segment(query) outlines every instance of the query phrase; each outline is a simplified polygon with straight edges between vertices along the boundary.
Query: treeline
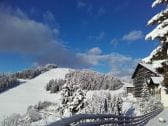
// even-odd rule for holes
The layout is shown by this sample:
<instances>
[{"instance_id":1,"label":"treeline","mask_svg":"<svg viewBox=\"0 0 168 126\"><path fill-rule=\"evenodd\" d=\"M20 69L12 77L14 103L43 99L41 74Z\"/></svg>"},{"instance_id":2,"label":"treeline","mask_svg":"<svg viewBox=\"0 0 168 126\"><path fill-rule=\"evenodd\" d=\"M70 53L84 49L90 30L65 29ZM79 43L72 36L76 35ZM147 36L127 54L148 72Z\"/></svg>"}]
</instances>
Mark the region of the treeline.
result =
<instances>
[{"instance_id":1,"label":"treeline","mask_svg":"<svg viewBox=\"0 0 168 126\"><path fill-rule=\"evenodd\" d=\"M89 70L77 70L79 71L74 71L69 73L65 76L65 80L50 80L48 84L46 86L46 90L52 92L50 93L55 93L61 90L64 84L70 83L71 84L79 85L82 90L112 90L116 90L121 88L123 84L120 80L114 77L110 74L100 74L100 73Z\"/></svg>"},{"instance_id":2,"label":"treeline","mask_svg":"<svg viewBox=\"0 0 168 126\"><path fill-rule=\"evenodd\" d=\"M14 77L20 79L32 79L41 74L51 69L56 68L58 67L54 64L47 64L47 65L40 67L28 69L21 72L18 72L12 75Z\"/></svg>"},{"instance_id":3,"label":"treeline","mask_svg":"<svg viewBox=\"0 0 168 126\"><path fill-rule=\"evenodd\" d=\"M67 74L65 78L68 83L74 83L79 84L82 90L108 90L106 89L112 90L116 90L121 88L123 84L120 80L114 77L112 76L114 75L108 74L100 74L100 73L89 70L78 70L80 71L75 71Z\"/></svg>"},{"instance_id":4,"label":"treeline","mask_svg":"<svg viewBox=\"0 0 168 126\"><path fill-rule=\"evenodd\" d=\"M25 70L21 72L19 72L12 74L0 74L0 93L5 91L11 88L18 86L20 83L18 79L32 79L41 74L42 73L43 73L51 69L56 68L58 67L54 64L47 64L47 65L39 67L33 69L33 68Z\"/></svg>"},{"instance_id":5,"label":"treeline","mask_svg":"<svg viewBox=\"0 0 168 126\"><path fill-rule=\"evenodd\" d=\"M0 93L5 91L11 88L15 87L21 83L17 80L18 79L9 75L1 75L0 78Z\"/></svg>"},{"instance_id":6,"label":"treeline","mask_svg":"<svg viewBox=\"0 0 168 126\"><path fill-rule=\"evenodd\" d=\"M60 91L65 83L65 80L59 79L61 80L50 80L48 84L46 86L46 90L49 91L51 92L49 93L56 93Z\"/></svg>"}]
</instances>

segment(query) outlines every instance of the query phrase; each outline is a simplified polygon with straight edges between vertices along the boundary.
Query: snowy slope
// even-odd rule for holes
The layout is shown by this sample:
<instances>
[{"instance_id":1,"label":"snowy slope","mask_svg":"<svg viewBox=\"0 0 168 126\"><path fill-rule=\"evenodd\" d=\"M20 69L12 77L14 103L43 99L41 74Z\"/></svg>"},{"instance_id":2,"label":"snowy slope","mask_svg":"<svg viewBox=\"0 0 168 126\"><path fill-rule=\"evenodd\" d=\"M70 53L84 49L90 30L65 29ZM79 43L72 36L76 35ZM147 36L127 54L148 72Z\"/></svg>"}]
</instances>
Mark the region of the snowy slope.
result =
<instances>
[{"instance_id":1,"label":"snowy slope","mask_svg":"<svg viewBox=\"0 0 168 126\"><path fill-rule=\"evenodd\" d=\"M45 87L49 80L54 79L64 79L66 74L70 72L70 69L62 68L56 68L42 74L31 80L25 80L25 83L21 84L21 85L7 91L1 94L0 95L0 120L2 120L4 116L7 116L12 114L13 113L20 113L22 114L26 112L28 106L37 104L40 101L46 101L57 102L59 99L59 95L57 94L51 94L45 90Z\"/></svg>"}]
</instances>

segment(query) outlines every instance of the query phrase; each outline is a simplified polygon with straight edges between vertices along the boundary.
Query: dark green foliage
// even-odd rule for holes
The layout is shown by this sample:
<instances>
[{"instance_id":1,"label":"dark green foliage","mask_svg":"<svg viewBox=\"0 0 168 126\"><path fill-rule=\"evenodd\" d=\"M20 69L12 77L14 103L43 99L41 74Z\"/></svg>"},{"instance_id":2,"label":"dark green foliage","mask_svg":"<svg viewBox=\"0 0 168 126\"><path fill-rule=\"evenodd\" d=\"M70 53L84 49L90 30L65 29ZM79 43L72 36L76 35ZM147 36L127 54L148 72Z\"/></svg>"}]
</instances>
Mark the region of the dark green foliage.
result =
<instances>
[{"instance_id":1,"label":"dark green foliage","mask_svg":"<svg viewBox=\"0 0 168 126\"><path fill-rule=\"evenodd\" d=\"M33 68L27 70L21 71L23 72L18 72L12 75L14 77L21 79L32 79L41 74L42 73L43 73L53 68L57 68L57 66L53 64L49 64L41 67Z\"/></svg>"},{"instance_id":2,"label":"dark green foliage","mask_svg":"<svg viewBox=\"0 0 168 126\"><path fill-rule=\"evenodd\" d=\"M168 88L168 73L165 73L164 78L164 82L165 86L167 86Z\"/></svg>"},{"instance_id":3,"label":"dark green foliage","mask_svg":"<svg viewBox=\"0 0 168 126\"><path fill-rule=\"evenodd\" d=\"M30 70L25 70L22 72L18 72L13 75L14 77L22 79L31 79L39 75L40 73L41 75L41 71L37 69L38 70L34 69L28 69Z\"/></svg>"},{"instance_id":4,"label":"dark green foliage","mask_svg":"<svg viewBox=\"0 0 168 126\"><path fill-rule=\"evenodd\" d=\"M163 74L164 72L164 68L160 67L156 69L158 73Z\"/></svg>"},{"instance_id":5,"label":"dark green foliage","mask_svg":"<svg viewBox=\"0 0 168 126\"><path fill-rule=\"evenodd\" d=\"M105 99L104 104L104 109L106 113L108 110L107 99Z\"/></svg>"},{"instance_id":6,"label":"dark green foliage","mask_svg":"<svg viewBox=\"0 0 168 126\"><path fill-rule=\"evenodd\" d=\"M167 51L168 47L167 43L166 45L165 43L160 50L154 55L153 56L151 60L152 61L159 60L168 59Z\"/></svg>"},{"instance_id":7,"label":"dark green foliage","mask_svg":"<svg viewBox=\"0 0 168 126\"><path fill-rule=\"evenodd\" d=\"M65 84L65 80L59 79L61 80L50 80L48 84L46 86L46 90L49 91L51 92L49 93L56 93L61 90L63 85Z\"/></svg>"},{"instance_id":8,"label":"dark green foliage","mask_svg":"<svg viewBox=\"0 0 168 126\"><path fill-rule=\"evenodd\" d=\"M15 87L21 83L16 79L16 78L9 75L4 75L0 77L0 93L9 89Z\"/></svg>"},{"instance_id":9,"label":"dark green foliage","mask_svg":"<svg viewBox=\"0 0 168 126\"><path fill-rule=\"evenodd\" d=\"M45 101L43 102L39 102L38 105L35 106L35 109L41 110L39 109L44 109L49 106L53 104L50 102Z\"/></svg>"}]
</instances>

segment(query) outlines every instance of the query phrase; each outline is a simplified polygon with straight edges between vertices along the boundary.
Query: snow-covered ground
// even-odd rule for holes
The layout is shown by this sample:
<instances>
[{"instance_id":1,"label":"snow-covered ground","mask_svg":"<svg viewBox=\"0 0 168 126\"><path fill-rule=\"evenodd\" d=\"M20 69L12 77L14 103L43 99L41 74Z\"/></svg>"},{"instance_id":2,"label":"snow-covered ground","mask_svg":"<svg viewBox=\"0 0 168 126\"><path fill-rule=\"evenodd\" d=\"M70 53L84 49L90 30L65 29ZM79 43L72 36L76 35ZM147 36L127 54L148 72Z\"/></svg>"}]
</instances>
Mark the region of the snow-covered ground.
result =
<instances>
[{"instance_id":1,"label":"snow-covered ground","mask_svg":"<svg viewBox=\"0 0 168 126\"><path fill-rule=\"evenodd\" d=\"M45 90L45 87L48 82L52 79L64 79L66 74L70 72L70 69L62 68L56 68L42 74L31 80L23 80L26 81L22 84L5 92L0 94L0 122L6 116L8 116L12 114L13 113L18 113L22 114L26 112L28 106L31 105L36 105L39 101L43 101L58 102L58 101L60 98L58 94L51 94Z\"/></svg>"},{"instance_id":2,"label":"snow-covered ground","mask_svg":"<svg viewBox=\"0 0 168 126\"><path fill-rule=\"evenodd\" d=\"M168 126L168 108L165 108L161 113L149 121L146 126ZM163 119L167 122L164 123L159 121L159 119Z\"/></svg>"},{"instance_id":3,"label":"snow-covered ground","mask_svg":"<svg viewBox=\"0 0 168 126\"><path fill-rule=\"evenodd\" d=\"M112 97L113 96L117 96L115 97L119 96L123 96L124 93L125 95L125 90L123 86L122 88L121 88L117 90L111 90L113 91L107 90L99 90L91 91L87 91L86 98L90 98L95 94L98 96L102 96L107 93L110 93Z\"/></svg>"}]
</instances>

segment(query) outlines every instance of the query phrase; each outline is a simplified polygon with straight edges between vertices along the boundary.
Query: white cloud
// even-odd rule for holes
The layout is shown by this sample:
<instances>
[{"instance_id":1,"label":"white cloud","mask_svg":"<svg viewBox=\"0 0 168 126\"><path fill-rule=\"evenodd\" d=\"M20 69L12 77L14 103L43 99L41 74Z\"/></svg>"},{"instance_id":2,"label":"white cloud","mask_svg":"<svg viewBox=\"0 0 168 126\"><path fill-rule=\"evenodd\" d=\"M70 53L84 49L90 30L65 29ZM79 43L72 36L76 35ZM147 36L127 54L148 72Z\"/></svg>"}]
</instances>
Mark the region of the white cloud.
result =
<instances>
[{"instance_id":1,"label":"white cloud","mask_svg":"<svg viewBox=\"0 0 168 126\"><path fill-rule=\"evenodd\" d=\"M130 32L122 37L122 40L127 41L136 41L142 39L144 36L142 31L138 30L134 30Z\"/></svg>"},{"instance_id":2,"label":"white cloud","mask_svg":"<svg viewBox=\"0 0 168 126\"><path fill-rule=\"evenodd\" d=\"M83 67L87 68L98 65L103 65L108 68L112 71L114 75L119 76L123 76L130 75L130 70L131 72L134 65L137 60L131 57L122 55L117 53L103 54L101 49L98 47L91 48L91 49L84 53L78 53L76 54L66 48L62 41L59 37L59 29L57 28L52 29L47 25L41 22L39 22L29 18L22 10L18 9L17 10L0 8L0 52L14 53L18 53L26 56L30 56L33 58L33 62L36 62L40 64L51 63L55 63L61 66L72 67ZM104 38L104 32L102 32L97 36L92 38L100 40Z\"/></svg>"},{"instance_id":3,"label":"white cloud","mask_svg":"<svg viewBox=\"0 0 168 126\"><path fill-rule=\"evenodd\" d=\"M109 72L110 70L112 74L116 76L122 78L120 77L124 78L129 77L129 79L131 75L134 69L134 68L138 62L140 60L138 59L137 59L127 56L122 55L117 53L103 54L101 49L97 47L91 49L89 50L88 51L88 52L84 53L78 53L78 57L80 57L83 62L92 66L100 65L104 65L105 67L109 67ZM99 52L101 52L101 53L97 53L95 54L97 55L90 53L91 50L92 50L99 50Z\"/></svg>"},{"instance_id":4,"label":"white cloud","mask_svg":"<svg viewBox=\"0 0 168 126\"><path fill-rule=\"evenodd\" d=\"M98 55L102 53L102 50L98 47L93 47L95 48L91 48L88 52L90 54L94 55Z\"/></svg>"},{"instance_id":5,"label":"white cloud","mask_svg":"<svg viewBox=\"0 0 168 126\"><path fill-rule=\"evenodd\" d=\"M15 10L10 8L8 9L0 8L0 52L15 53L17 53L25 56L32 57L33 62L36 62L40 64L51 63L55 63L61 66L76 67L86 66L88 65L82 62L81 62L79 58L71 51L66 48L62 41L59 37L59 29L57 28L50 28L49 25L34 20L29 18L22 10L18 9ZM50 16L46 18L49 18L49 20L52 16L48 13Z\"/></svg>"}]
</instances>

